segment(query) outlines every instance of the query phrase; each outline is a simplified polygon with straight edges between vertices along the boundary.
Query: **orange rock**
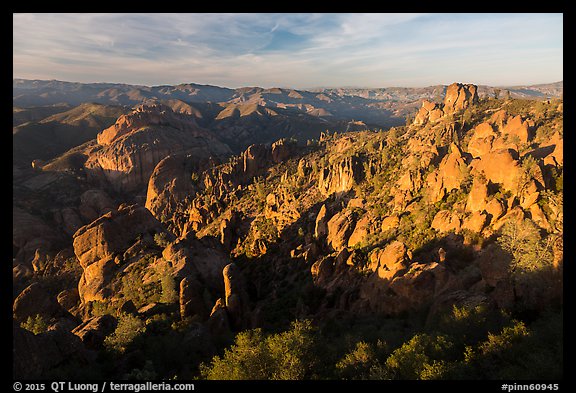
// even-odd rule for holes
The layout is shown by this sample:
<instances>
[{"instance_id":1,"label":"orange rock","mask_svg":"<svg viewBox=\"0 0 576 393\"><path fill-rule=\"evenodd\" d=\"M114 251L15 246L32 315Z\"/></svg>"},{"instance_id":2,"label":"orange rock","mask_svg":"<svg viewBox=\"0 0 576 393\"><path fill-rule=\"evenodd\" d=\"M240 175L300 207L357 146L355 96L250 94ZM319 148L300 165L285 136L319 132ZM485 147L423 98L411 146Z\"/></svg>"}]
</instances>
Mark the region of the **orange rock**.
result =
<instances>
[{"instance_id":1,"label":"orange rock","mask_svg":"<svg viewBox=\"0 0 576 393\"><path fill-rule=\"evenodd\" d=\"M488 196L488 187L487 181L483 180L479 177L475 177L468 197L466 206L466 210L471 212L482 211L485 209Z\"/></svg>"},{"instance_id":2,"label":"orange rock","mask_svg":"<svg viewBox=\"0 0 576 393\"><path fill-rule=\"evenodd\" d=\"M447 87L445 96L443 109L445 113L452 113L466 108L478 102L477 87L476 85L469 84L453 83Z\"/></svg>"},{"instance_id":3,"label":"orange rock","mask_svg":"<svg viewBox=\"0 0 576 393\"><path fill-rule=\"evenodd\" d=\"M357 221L353 232L348 240L348 247L353 247L363 241L369 233L371 221L371 217L367 214Z\"/></svg>"},{"instance_id":4,"label":"orange rock","mask_svg":"<svg viewBox=\"0 0 576 393\"><path fill-rule=\"evenodd\" d=\"M467 229L472 231L476 233L480 233L486 224L487 218L486 214L475 211L474 213L464 220L462 227L463 229Z\"/></svg>"},{"instance_id":5,"label":"orange rock","mask_svg":"<svg viewBox=\"0 0 576 393\"><path fill-rule=\"evenodd\" d=\"M493 198L486 204L485 208L486 212L492 216L491 221L494 222L499 218L505 213L504 207L503 207L502 203L495 198Z\"/></svg>"},{"instance_id":6,"label":"orange rock","mask_svg":"<svg viewBox=\"0 0 576 393\"><path fill-rule=\"evenodd\" d=\"M508 119L505 126L503 127L502 132L504 135L515 136L519 138L520 143L527 143L529 139L529 129L527 121L523 121L521 115L516 116Z\"/></svg>"},{"instance_id":7,"label":"orange rock","mask_svg":"<svg viewBox=\"0 0 576 393\"><path fill-rule=\"evenodd\" d=\"M441 232L450 232L452 231L456 233L460 232L461 224L460 219L456 213L446 210L440 210L435 216L432 222L431 227Z\"/></svg>"},{"instance_id":8,"label":"orange rock","mask_svg":"<svg viewBox=\"0 0 576 393\"><path fill-rule=\"evenodd\" d=\"M399 220L398 216L393 215L395 216L389 216L383 219L381 226L381 231L384 232L391 229L397 228L399 224Z\"/></svg>"},{"instance_id":9,"label":"orange rock","mask_svg":"<svg viewBox=\"0 0 576 393\"><path fill-rule=\"evenodd\" d=\"M518 191L518 184L521 174L521 168L517 160L517 155L516 151L505 149L503 150L497 150L486 154L472 162L473 171L484 173L485 177L493 183L501 184L506 190L510 190L514 193Z\"/></svg>"}]
</instances>

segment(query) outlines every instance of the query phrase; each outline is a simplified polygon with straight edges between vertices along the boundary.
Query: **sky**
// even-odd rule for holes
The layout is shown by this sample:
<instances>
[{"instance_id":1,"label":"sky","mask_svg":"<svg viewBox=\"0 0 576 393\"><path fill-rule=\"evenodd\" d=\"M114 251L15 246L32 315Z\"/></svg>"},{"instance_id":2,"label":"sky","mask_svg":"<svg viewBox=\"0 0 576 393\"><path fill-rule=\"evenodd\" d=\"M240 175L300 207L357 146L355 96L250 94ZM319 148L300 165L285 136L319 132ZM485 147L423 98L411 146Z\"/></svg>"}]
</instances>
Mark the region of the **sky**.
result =
<instances>
[{"instance_id":1,"label":"sky","mask_svg":"<svg viewBox=\"0 0 576 393\"><path fill-rule=\"evenodd\" d=\"M457 82L504 86L549 83L563 80L563 14L440 14L350 14L243 13L239 14L13 14L13 78L52 79L77 82L108 82L147 85L172 85L182 83L200 83L234 88L247 86L305 88L322 87L422 87Z\"/></svg>"}]
</instances>

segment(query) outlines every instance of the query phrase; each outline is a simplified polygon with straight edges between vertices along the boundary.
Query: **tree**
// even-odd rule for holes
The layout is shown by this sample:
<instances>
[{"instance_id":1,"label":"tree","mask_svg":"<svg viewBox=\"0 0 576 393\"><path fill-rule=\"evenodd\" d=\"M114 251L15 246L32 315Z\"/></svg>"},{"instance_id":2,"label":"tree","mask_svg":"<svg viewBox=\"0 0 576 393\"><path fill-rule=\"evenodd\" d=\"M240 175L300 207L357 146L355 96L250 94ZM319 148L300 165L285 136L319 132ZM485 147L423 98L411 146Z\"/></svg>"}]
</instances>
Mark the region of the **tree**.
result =
<instances>
[{"instance_id":1,"label":"tree","mask_svg":"<svg viewBox=\"0 0 576 393\"><path fill-rule=\"evenodd\" d=\"M144 322L136 316L122 312L119 317L117 326L113 334L107 337L104 342L105 346L123 353L136 337L145 332L146 328Z\"/></svg>"},{"instance_id":2,"label":"tree","mask_svg":"<svg viewBox=\"0 0 576 393\"><path fill-rule=\"evenodd\" d=\"M532 271L543 269L551 266L553 261L551 249L551 240L547 239L544 242L541 237L539 228L529 219L525 219L521 221L511 220L505 223L501 229L501 233L497 240L498 244L506 251L510 253L512 257L512 262L510 268L512 274L519 275Z\"/></svg>"},{"instance_id":3,"label":"tree","mask_svg":"<svg viewBox=\"0 0 576 393\"><path fill-rule=\"evenodd\" d=\"M309 320L292 322L291 329L287 331L265 337L259 328L238 333L233 346L225 350L223 357L215 356L209 365L203 364L200 367L201 374L207 379L226 380L292 380L309 379L314 376L314 371L317 366L316 346L314 330Z\"/></svg>"},{"instance_id":4,"label":"tree","mask_svg":"<svg viewBox=\"0 0 576 393\"><path fill-rule=\"evenodd\" d=\"M426 334L416 334L412 339L405 343L399 348L392 352L385 362L385 379L417 380L420 379L440 379L447 368L447 363L443 358L450 356L453 345L448 337L442 335L434 336Z\"/></svg>"},{"instance_id":5,"label":"tree","mask_svg":"<svg viewBox=\"0 0 576 393\"><path fill-rule=\"evenodd\" d=\"M33 317L29 316L26 321L21 323L21 327L35 334L36 335L47 331L48 325L45 319L41 315L37 314Z\"/></svg>"},{"instance_id":6,"label":"tree","mask_svg":"<svg viewBox=\"0 0 576 393\"><path fill-rule=\"evenodd\" d=\"M170 273L170 270L166 268L162 273L161 278L161 286L162 294L161 292L160 302L165 303L174 303L178 301L179 296L174 278Z\"/></svg>"}]
</instances>

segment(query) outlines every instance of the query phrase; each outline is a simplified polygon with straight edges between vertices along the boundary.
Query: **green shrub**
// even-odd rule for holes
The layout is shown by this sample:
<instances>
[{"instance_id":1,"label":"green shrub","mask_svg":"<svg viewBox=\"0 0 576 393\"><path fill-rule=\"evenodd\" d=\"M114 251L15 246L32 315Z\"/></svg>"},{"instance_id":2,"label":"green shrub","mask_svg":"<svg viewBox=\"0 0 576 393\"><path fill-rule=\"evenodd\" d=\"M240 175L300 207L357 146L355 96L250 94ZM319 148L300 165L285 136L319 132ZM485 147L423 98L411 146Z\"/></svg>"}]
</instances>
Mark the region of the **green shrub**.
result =
<instances>
[{"instance_id":1,"label":"green shrub","mask_svg":"<svg viewBox=\"0 0 576 393\"><path fill-rule=\"evenodd\" d=\"M448 337L443 335L433 336L424 334L417 334L410 340L397 349L388 357L386 361L383 375L384 379L416 380L425 378L429 379L432 378L437 379L442 377L441 373L447 369L443 358L449 356L452 352L453 344Z\"/></svg>"},{"instance_id":2,"label":"green shrub","mask_svg":"<svg viewBox=\"0 0 576 393\"><path fill-rule=\"evenodd\" d=\"M105 338L104 344L107 348L115 350L119 352L124 352L126 349L133 341L136 337L145 332L146 329L145 324L141 319L136 316L126 313L122 313L119 317L117 326L113 334Z\"/></svg>"},{"instance_id":3,"label":"green shrub","mask_svg":"<svg viewBox=\"0 0 576 393\"><path fill-rule=\"evenodd\" d=\"M163 232L159 232L159 233L154 234L154 240L155 244L162 248L165 248L169 243L169 241L167 233Z\"/></svg>"},{"instance_id":4,"label":"green shrub","mask_svg":"<svg viewBox=\"0 0 576 393\"><path fill-rule=\"evenodd\" d=\"M308 379L314 376L314 370L318 359L315 350L316 345L312 327L310 321L296 321L291 324L291 329L285 332L272 335L265 337L260 329L251 330L238 333L233 346L225 350L223 357L215 356L209 365L204 364L200 366L201 373L206 379L227 380L295 380Z\"/></svg>"},{"instance_id":5,"label":"green shrub","mask_svg":"<svg viewBox=\"0 0 576 393\"><path fill-rule=\"evenodd\" d=\"M35 334L36 335L47 331L48 325L45 319L41 315L37 314L33 317L29 316L26 321L21 323L21 327Z\"/></svg>"},{"instance_id":6,"label":"green shrub","mask_svg":"<svg viewBox=\"0 0 576 393\"><path fill-rule=\"evenodd\" d=\"M176 303L179 299L179 295L175 279L172 275L170 269L166 268L161 272L160 278L161 290L160 302L165 303Z\"/></svg>"}]
</instances>

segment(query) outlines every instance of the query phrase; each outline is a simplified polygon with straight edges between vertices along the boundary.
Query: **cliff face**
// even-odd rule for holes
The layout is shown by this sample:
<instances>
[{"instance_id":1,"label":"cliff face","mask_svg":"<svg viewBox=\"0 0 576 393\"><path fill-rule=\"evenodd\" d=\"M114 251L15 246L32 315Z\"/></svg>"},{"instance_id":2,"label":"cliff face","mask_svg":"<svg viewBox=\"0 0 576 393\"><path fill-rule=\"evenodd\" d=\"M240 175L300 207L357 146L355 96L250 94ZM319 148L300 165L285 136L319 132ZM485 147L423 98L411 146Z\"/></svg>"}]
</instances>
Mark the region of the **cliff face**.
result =
<instances>
[{"instance_id":1,"label":"cliff face","mask_svg":"<svg viewBox=\"0 0 576 393\"><path fill-rule=\"evenodd\" d=\"M130 114L121 116L114 125L98 134L97 141L101 148L90 154L84 166L88 175L96 181L108 182L114 191L122 193L140 191L146 186L154 168L162 159L171 154L181 153L190 155L199 161L206 161L211 157L224 157L231 153L228 147L219 141L209 132L198 127L193 117L174 113L170 108L160 104L150 105L144 105L139 106Z\"/></svg>"}]
</instances>

